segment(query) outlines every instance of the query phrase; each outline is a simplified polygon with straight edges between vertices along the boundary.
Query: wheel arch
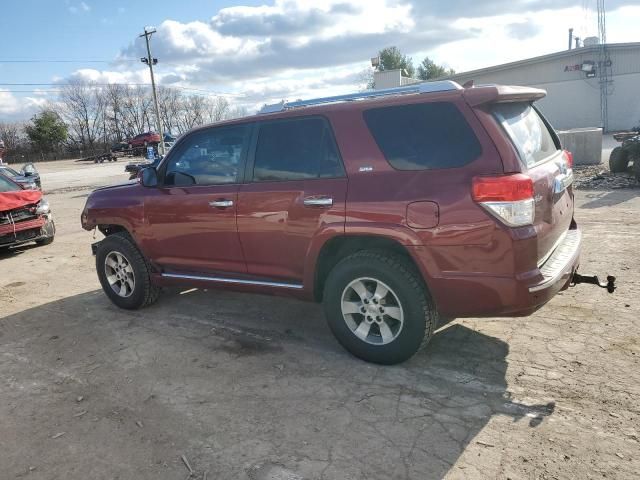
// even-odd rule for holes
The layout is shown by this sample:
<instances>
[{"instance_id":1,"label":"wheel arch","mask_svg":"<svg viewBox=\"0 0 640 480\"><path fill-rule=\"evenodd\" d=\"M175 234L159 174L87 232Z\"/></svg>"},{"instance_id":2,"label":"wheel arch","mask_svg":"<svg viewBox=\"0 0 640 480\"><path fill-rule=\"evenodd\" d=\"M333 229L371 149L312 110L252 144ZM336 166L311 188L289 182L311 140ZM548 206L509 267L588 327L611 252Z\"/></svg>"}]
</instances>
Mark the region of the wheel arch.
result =
<instances>
[{"instance_id":1,"label":"wheel arch","mask_svg":"<svg viewBox=\"0 0 640 480\"><path fill-rule=\"evenodd\" d=\"M374 250L387 251L403 257L415 267L418 272L422 273L422 270L415 260L407 247L395 239L384 236L365 234L350 234L346 235L335 236L325 241L319 251L314 264L312 282L313 280L312 296L315 301L322 301L324 286L327 278L331 270L343 259L359 251L368 250Z\"/></svg>"}]
</instances>

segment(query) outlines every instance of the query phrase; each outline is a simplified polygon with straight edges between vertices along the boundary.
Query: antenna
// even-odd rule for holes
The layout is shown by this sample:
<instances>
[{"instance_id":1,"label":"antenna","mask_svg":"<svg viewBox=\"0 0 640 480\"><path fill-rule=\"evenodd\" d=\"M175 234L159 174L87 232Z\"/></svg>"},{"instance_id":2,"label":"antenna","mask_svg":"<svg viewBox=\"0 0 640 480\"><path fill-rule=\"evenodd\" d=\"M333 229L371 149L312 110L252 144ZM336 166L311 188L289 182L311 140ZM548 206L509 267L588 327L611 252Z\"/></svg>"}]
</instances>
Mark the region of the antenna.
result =
<instances>
[{"instance_id":1,"label":"antenna","mask_svg":"<svg viewBox=\"0 0 640 480\"><path fill-rule=\"evenodd\" d=\"M573 37L573 33L574 29L573 28L569 28L568 33L568 49L571 50L572 48Z\"/></svg>"},{"instance_id":2,"label":"antenna","mask_svg":"<svg viewBox=\"0 0 640 480\"><path fill-rule=\"evenodd\" d=\"M606 13L605 0L597 0L598 30L598 35L600 44L599 53L600 90L601 121L603 132L608 132L608 98L610 86L612 79L611 62L608 50L606 36Z\"/></svg>"}]
</instances>

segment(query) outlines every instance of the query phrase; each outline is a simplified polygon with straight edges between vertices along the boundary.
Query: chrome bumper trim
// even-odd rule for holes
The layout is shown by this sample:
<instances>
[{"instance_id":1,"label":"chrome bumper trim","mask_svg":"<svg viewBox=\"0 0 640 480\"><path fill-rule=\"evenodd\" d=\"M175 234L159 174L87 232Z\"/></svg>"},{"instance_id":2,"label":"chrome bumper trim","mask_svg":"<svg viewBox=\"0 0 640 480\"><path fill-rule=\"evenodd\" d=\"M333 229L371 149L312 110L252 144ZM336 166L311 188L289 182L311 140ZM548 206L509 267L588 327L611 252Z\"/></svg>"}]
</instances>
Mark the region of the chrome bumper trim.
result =
<instances>
[{"instance_id":1,"label":"chrome bumper trim","mask_svg":"<svg viewBox=\"0 0 640 480\"><path fill-rule=\"evenodd\" d=\"M580 248L582 235L580 230L569 230L562 241L549 257L547 261L540 267L540 271L543 276L542 282L529 288L529 292L536 292L545 289L552 285L564 275L572 273L566 269L577 255Z\"/></svg>"}]
</instances>

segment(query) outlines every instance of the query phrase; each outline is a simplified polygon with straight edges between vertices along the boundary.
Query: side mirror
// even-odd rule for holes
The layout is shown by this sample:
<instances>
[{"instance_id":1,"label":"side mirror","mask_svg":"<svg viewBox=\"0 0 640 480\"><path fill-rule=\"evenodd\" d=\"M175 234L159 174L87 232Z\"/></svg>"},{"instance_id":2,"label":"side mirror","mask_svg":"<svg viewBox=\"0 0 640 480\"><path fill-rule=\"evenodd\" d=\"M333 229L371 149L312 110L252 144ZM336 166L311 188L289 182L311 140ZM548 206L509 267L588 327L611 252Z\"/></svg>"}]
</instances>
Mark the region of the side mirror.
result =
<instances>
[{"instance_id":1,"label":"side mirror","mask_svg":"<svg viewBox=\"0 0 640 480\"><path fill-rule=\"evenodd\" d=\"M156 169L148 167L140 170L138 174L138 180L141 185L145 187L153 188L158 186L158 177Z\"/></svg>"},{"instance_id":2,"label":"side mirror","mask_svg":"<svg viewBox=\"0 0 640 480\"><path fill-rule=\"evenodd\" d=\"M22 167L21 171L22 175L26 177L33 176L38 172L33 164L34 163L27 163Z\"/></svg>"}]
</instances>

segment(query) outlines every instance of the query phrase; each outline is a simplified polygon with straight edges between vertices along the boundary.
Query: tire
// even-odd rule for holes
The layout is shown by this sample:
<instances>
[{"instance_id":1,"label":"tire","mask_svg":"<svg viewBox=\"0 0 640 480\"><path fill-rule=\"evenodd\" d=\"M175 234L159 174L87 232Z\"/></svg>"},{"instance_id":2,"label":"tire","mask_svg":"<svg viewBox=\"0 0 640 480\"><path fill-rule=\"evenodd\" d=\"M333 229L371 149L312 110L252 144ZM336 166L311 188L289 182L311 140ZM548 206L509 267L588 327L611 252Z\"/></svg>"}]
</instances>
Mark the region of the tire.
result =
<instances>
[{"instance_id":1,"label":"tire","mask_svg":"<svg viewBox=\"0 0 640 480\"><path fill-rule=\"evenodd\" d=\"M53 243L55 236L55 224L53 220L48 220L43 227L44 232L46 237L36 241L35 243L39 246L45 246Z\"/></svg>"},{"instance_id":2,"label":"tire","mask_svg":"<svg viewBox=\"0 0 640 480\"><path fill-rule=\"evenodd\" d=\"M355 356L369 362L389 365L406 361L429 342L437 325L437 313L433 302L420 274L410 261L399 255L383 251L372 250L358 252L345 258L332 269L325 284L323 300L326 318L330 328L341 345ZM376 313L381 306L386 313L380 316ZM343 315L343 299L347 312ZM366 288L364 292L359 282ZM389 314L393 307L394 315ZM386 291L384 295L375 295ZM362 313L363 306L367 313Z\"/></svg>"},{"instance_id":3,"label":"tire","mask_svg":"<svg viewBox=\"0 0 640 480\"><path fill-rule=\"evenodd\" d=\"M623 147L619 146L613 149L610 155L609 162L610 170L612 173L616 173L625 172L627 169L629 161L629 156L627 151Z\"/></svg>"},{"instance_id":4,"label":"tire","mask_svg":"<svg viewBox=\"0 0 640 480\"><path fill-rule=\"evenodd\" d=\"M633 158L633 169L634 175L637 181L640 182L640 155L635 155Z\"/></svg>"},{"instance_id":5,"label":"tire","mask_svg":"<svg viewBox=\"0 0 640 480\"><path fill-rule=\"evenodd\" d=\"M152 284L150 276L150 266L127 232L118 232L108 236L99 244L96 254L96 268L99 280L105 293L114 304L123 309L140 309L153 303L158 299L160 288ZM121 268L118 272L113 266L114 263Z\"/></svg>"}]
</instances>

